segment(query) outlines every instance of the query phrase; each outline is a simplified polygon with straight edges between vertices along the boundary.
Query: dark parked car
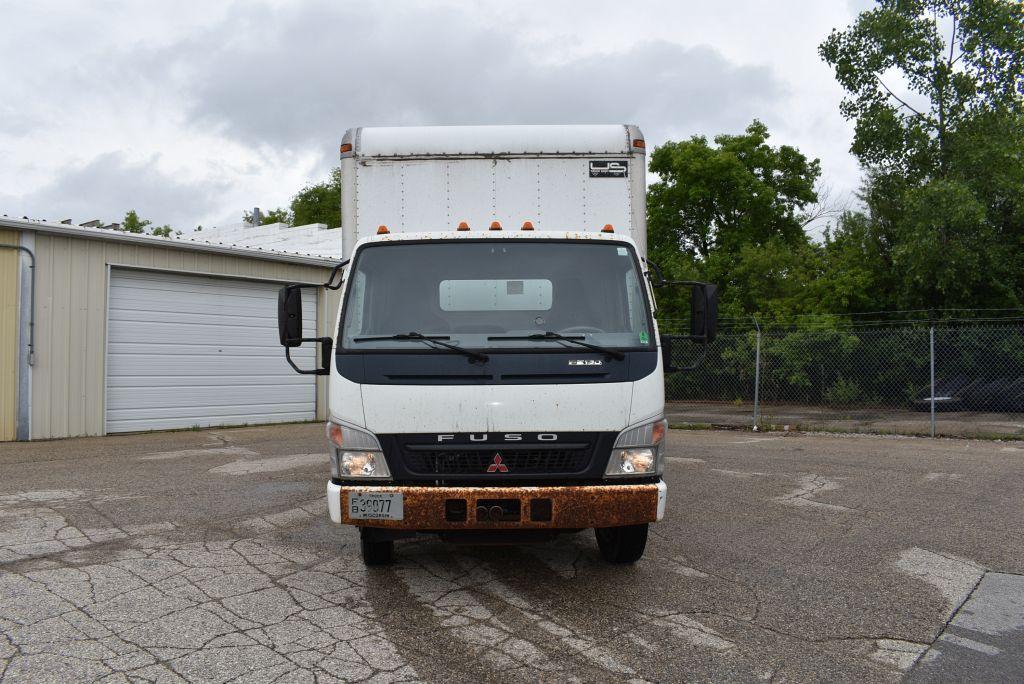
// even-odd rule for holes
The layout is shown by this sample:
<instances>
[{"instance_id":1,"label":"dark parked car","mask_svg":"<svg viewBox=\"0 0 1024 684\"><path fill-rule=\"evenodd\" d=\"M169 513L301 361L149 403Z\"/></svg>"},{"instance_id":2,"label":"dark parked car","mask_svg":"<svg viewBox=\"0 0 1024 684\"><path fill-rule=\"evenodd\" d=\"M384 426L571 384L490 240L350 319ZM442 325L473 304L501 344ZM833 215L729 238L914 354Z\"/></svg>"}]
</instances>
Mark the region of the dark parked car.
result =
<instances>
[{"instance_id":1,"label":"dark parked car","mask_svg":"<svg viewBox=\"0 0 1024 684\"><path fill-rule=\"evenodd\" d=\"M1013 378L974 378L965 375L939 379L935 385L935 406L937 411L978 411L1017 412L1024 411L1024 376ZM924 411L930 410L932 396L927 388L913 402L913 408Z\"/></svg>"}]
</instances>

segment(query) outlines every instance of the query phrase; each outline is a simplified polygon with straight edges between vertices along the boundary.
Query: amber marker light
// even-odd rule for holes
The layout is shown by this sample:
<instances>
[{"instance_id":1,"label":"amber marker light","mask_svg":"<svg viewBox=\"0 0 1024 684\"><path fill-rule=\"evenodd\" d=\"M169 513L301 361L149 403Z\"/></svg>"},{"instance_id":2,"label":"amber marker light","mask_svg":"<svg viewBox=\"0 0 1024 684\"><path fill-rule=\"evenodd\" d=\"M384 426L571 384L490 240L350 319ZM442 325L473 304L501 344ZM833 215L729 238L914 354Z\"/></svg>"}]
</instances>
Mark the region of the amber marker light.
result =
<instances>
[{"instance_id":1,"label":"amber marker light","mask_svg":"<svg viewBox=\"0 0 1024 684\"><path fill-rule=\"evenodd\" d=\"M606 233L614 233L614 229L612 225L613 224L606 224L601 230L601 232Z\"/></svg>"},{"instance_id":2,"label":"amber marker light","mask_svg":"<svg viewBox=\"0 0 1024 684\"><path fill-rule=\"evenodd\" d=\"M534 227L531 221L525 221L522 226L521 230L526 231L533 231Z\"/></svg>"},{"instance_id":3,"label":"amber marker light","mask_svg":"<svg viewBox=\"0 0 1024 684\"><path fill-rule=\"evenodd\" d=\"M343 431L341 426L333 423L328 423L328 427L327 431L329 440L336 446L340 448L344 448Z\"/></svg>"},{"instance_id":4,"label":"amber marker light","mask_svg":"<svg viewBox=\"0 0 1024 684\"><path fill-rule=\"evenodd\" d=\"M468 231L471 229L470 228L467 222L463 221L458 224L457 231Z\"/></svg>"},{"instance_id":5,"label":"amber marker light","mask_svg":"<svg viewBox=\"0 0 1024 684\"><path fill-rule=\"evenodd\" d=\"M382 235L391 233L390 232L386 225L380 225L377 230L377 235Z\"/></svg>"},{"instance_id":6,"label":"amber marker light","mask_svg":"<svg viewBox=\"0 0 1024 684\"><path fill-rule=\"evenodd\" d=\"M498 231L502 230L502 227L499 221L493 221L490 225L489 230L494 231Z\"/></svg>"}]
</instances>

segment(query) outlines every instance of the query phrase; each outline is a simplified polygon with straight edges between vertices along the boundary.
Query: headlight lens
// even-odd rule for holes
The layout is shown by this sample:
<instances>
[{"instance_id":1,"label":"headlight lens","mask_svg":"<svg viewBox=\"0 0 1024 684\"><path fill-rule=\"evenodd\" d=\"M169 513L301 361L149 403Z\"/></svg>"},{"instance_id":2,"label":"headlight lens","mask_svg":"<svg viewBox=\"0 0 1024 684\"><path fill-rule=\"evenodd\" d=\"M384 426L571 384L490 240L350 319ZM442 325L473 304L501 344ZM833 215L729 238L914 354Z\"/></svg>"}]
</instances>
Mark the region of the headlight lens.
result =
<instances>
[{"instance_id":1,"label":"headlight lens","mask_svg":"<svg viewBox=\"0 0 1024 684\"><path fill-rule=\"evenodd\" d=\"M391 475L378 440L371 432L332 422L327 422L327 435L329 443L333 477L341 479L363 478L370 479L390 479Z\"/></svg>"},{"instance_id":2,"label":"headlight lens","mask_svg":"<svg viewBox=\"0 0 1024 684\"><path fill-rule=\"evenodd\" d=\"M628 477L660 474L662 469L662 454L667 425L665 418L652 422L626 429L619 434L612 451L605 473L605 477Z\"/></svg>"}]
</instances>

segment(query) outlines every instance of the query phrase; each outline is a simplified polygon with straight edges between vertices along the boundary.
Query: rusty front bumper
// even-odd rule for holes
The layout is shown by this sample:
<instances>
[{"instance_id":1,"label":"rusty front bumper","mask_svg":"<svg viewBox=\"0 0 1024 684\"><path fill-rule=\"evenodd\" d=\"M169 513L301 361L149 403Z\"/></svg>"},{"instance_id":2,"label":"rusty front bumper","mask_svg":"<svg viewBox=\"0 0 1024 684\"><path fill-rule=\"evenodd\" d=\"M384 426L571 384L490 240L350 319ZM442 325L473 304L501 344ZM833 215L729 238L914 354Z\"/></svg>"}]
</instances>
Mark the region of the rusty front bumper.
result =
<instances>
[{"instance_id":1,"label":"rusty front bumper","mask_svg":"<svg viewBox=\"0 0 1024 684\"><path fill-rule=\"evenodd\" d=\"M596 527L611 527L656 522L664 516L666 489L664 481L650 484L597 485L540 487L448 487L426 486L344 486L328 482L328 510L333 522L361 526L407 530L544 529L572 529ZM348 497L351 492L402 492L404 513L402 520L354 520L349 517ZM517 500L521 506L519 520L505 521L477 519L477 502L483 500ZM446 518L446 503L449 499L466 501L466 520L453 521ZM548 519L536 521L533 507L549 509ZM550 504L538 503L547 500Z\"/></svg>"}]
</instances>

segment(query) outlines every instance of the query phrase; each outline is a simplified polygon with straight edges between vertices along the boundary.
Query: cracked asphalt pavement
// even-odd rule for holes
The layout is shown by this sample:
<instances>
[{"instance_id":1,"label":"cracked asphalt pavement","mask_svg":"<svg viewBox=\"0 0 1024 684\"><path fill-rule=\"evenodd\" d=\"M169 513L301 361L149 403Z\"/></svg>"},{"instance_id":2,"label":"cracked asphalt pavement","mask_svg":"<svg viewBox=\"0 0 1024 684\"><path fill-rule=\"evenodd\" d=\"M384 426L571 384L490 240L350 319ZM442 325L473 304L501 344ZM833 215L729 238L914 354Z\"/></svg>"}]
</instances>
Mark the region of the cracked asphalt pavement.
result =
<instances>
[{"instance_id":1,"label":"cracked asphalt pavement","mask_svg":"<svg viewBox=\"0 0 1024 684\"><path fill-rule=\"evenodd\" d=\"M429 536L398 543L393 567L364 568L356 531L329 523L324 498L327 467L322 425L306 424L7 444L0 444L0 672L3 681L302 682L359 681L858 681L1019 680L1024 678L1024 445L1012 442L671 430L665 478L670 488L667 520L653 527L645 558L630 568L602 563L590 531L534 547L448 546Z\"/></svg>"}]
</instances>

